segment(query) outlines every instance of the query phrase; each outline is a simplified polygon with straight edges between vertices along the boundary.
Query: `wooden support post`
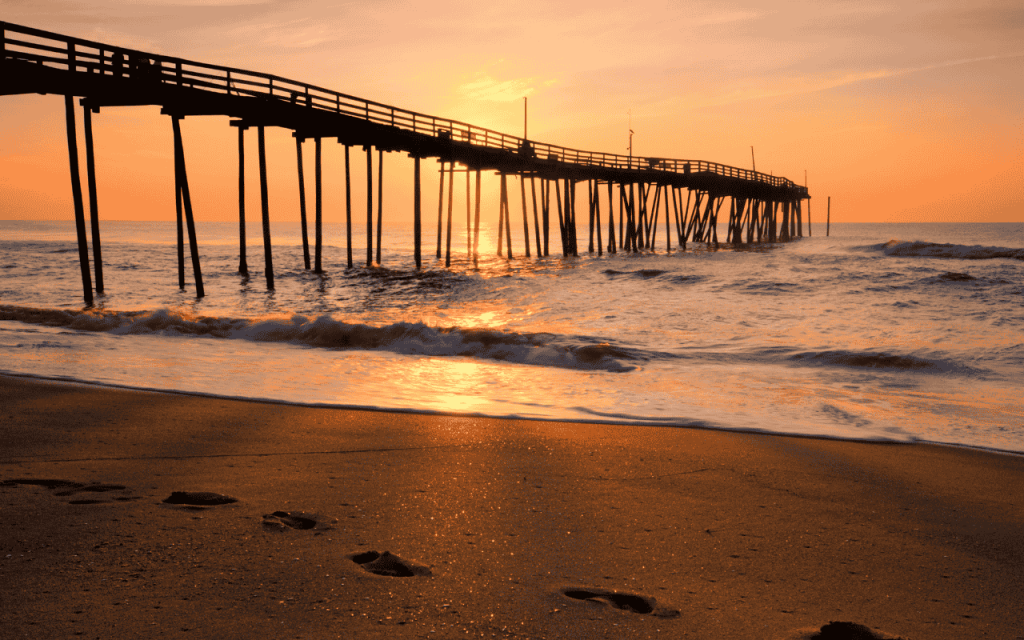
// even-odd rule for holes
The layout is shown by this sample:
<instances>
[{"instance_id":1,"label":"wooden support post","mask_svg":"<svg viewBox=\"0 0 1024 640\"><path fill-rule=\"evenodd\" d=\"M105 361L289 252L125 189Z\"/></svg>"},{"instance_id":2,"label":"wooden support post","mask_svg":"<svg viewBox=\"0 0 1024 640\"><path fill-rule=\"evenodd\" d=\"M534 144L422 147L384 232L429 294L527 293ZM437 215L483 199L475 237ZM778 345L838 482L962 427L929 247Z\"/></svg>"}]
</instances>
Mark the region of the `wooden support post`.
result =
<instances>
[{"instance_id":1,"label":"wooden support post","mask_svg":"<svg viewBox=\"0 0 1024 640\"><path fill-rule=\"evenodd\" d=\"M788 200L783 203L783 216L782 227L780 237L781 241L788 241L790 238L790 230L791 226L790 217L790 208Z\"/></svg>"},{"instance_id":2,"label":"wooden support post","mask_svg":"<svg viewBox=\"0 0 1024 640\"><path fill-rule=\"evenodd\" d=\"M544 241L543 246L543 254L546 258L549 254L550 209L550 181L546 179L541 180L542 202L543 234Z\"/></svg>"},{"instance_id":3,"label":"wooden support post","mask_svg":"<svg viewBox=\"0 0 1024 640\"><path fill-rule=\"evenodd\" d=\"M793 204L795 209L796 225L796 233L797 237L803 237L802 212L802 200L796 200Z\"/></svg>"},{"instance_id":4,"label":"wooden support post","mask_svg":"<svg viewBox=\"0 0 1024 640\"><path fill-rule=\"evenodd\" d=\"M671 188L668 184L664 186L665 200L665 212L666 216L665 218L666 240L666 253L671 253L671 224L667 199L669 196L669 192ZM673 204L674 202L674 189L673 191Z\"/></svg>"},{"instance_id":5,"label":"wooden support post","mask_svg":"<svg viewBox=\"0 0 1024 640\"><path fill-rule=\"evenodd\" d=\"M603 246L601 226L602 226L601 220L600 203L599 183L594 179L593 205L596 225L595 225L597 236L597 249L599 257L603 255Z\"/></svg>"},{"instance_id":6,"label":"wooden support post","mask_svg":"<svg viewBox=\"0 0 1024 640\"><path fill-rule=\"evenodd\" d=\"M619 189L619 249L627 250L625 227L626 211L627 207L626 204L628 201L626 194L626 185L620 182Z\"/></svg>"},{"instance_id":7,"label":"wooden support post","mask_svg":"<svg viewBox=\"0 0 1024 640\"><path fill-rule=\"evenodd\" d=\"M607 184L608 188L608 252L614 255L617 251L617 246L615 233L614 214L614 184L609 180Z\"/></svg>"},{"instance_id":8,"label":"wooden support post","mask_svg":"<svg viewBox=\"0 0 1024 640\"><path fill-rule=\"evenodd\" d=\"M238 166L239 170L238 174L239 212L239 265L238 274L245 276L249 276L248 271L246 249L245 192L245 166L244 143L244 133L245 127L239 123L238 128Z\"/></svg>"},{"instance_id":9,"label":"wooden support post","mask_svg":"<svg viewBox=\"0 0 1024 640\"><path fill-rule=\"evenodd\" d=\"M719 241L717 236L718 216L721 208L724 203L725 196L721 196L715 209L713 219L711 225L711 230L714 244L716 249L719 247Z\"/></svg>"},{"instance_id":10,"label":"wooden support post","mask_svg":"<svg viewBox=\"0 0 1024 640\"><path fill-rule=\"evenodd\" d=\"M654 194L654 201L649 215L650 221L650 228L647 243L648 247L651 251L655 251L657 224L660 218L661 194L661 185L653 184Z\"/></svg>"},{"instance_id":11,"label":"wooden support post","mask_svg":"<svg viewBox=\"0 0 1024 640\"><path fill-rule=\"evenodd\" d=\"M86 149L87 180L90 202L90 215L93 246L93 265L95 273L95 290L97 294L103 294L104 288L100 234L98 212L96 177L92 128L91 111L88 106L83 106L84 118L84 126Z\"/></svg>"},{"instance_id":12,"label":"wooden support post","mask_svg":"<svg viewBox=\"0 0 1024 640\"><path fill-rule=\"evenodd\" d=\"M629 240L626 248L635 253L640 250L637 240L637 219L636 182L630 182L630 193L629 216L626 229Z\"/></svg>"},{"instance_id":13,"label":"wooden support post","mask_svg":"<svg viewBox=\"0 0 1024 640\"><path fill-rule=\"evenodd\" d=\"M372 148L368 144L365 148L366 156L366 176L367 182L366 195L367 213L366 222L366 266L371 267L373 263L373 193Z\"/></svg>"},{"instance_id":14,"label":"wooden support post","mask_svg":"<svg viewBox=\"0 0 1024 640\"><path fill-rule=\"evenodd\" d=\"M350 270L353 266L352 235L352 209L351 186L350 151L349 145L345 145L345 180L346 202L347 247L347 265Z\"/></svg>"},{"instance_id":15,"label":"wooden support post","mask_svg":"<svg viewBox=\"0 0 1024 640\"><path fill-rule=\"evenodd\" d=\"M90 270L85 221L84 206L80 175L77 142L77 130L75 118L73 96L65 95L65 101L67 137L69 153L69 160L79 253L84 299L88 306L93 305L93 290Z\"/></svg>"},{"instance_id":16,"label":"wooden support post","mask_svg":"<svg viewBox=\"0 0 1024 640\"><path fill-rule=\"evenodd\" d=\"M827 220L826 233L826 237L829 237L830 233L830 208L831 198L832 197L828 196L827 201Z\"/></svg>"},{"instance_id":17,"label":"wooden support post","mask_svg":"<svg viewBox=\"0 0 1024 640\"><path fill-rule=\"evenodd\" d=\"M594 180L588 180L588 200L589 222L589 237L588 252L593 254L594 250Z\"/></svg>"},{"instance_id":18,"label":"wooden support post","mask_svg":"<svg viewBox=\"0 0 1024 640\"><path fill-rule=\"evenodd\" d=\"M634 239L637 245L636 249L640 250L645 248L646 234L645 226L647 209L646 204L646 184L641 182L636 184L637 196L635 203L634 216L635 221L634 234Z\"/></svg>"},{"instance_id":19,"label":"wooden support post","mask_svg":"<svg viewBox=\"0 0 1024 640\"><path fill-rule=\"evenodd\" d=\"M184 290L185 286L184 259L184 228L182 199L180 185L180 177L177 166L177 158L175 154L175 181L176 215L177 256L178 276L179 289Z\"/></svg>"},{"instance_id":20,"label":"wooden support post","mask_svg":"<svg viewBox=\"0 0 1024 640\"><path fill-rule=\"evenodd\" d=\"M569 240L569 246L571 253L574 257L578 255L577 229L576 222L576 182L567 178L566 183L567 211L567 229Z\"/></svg>"},{"instance_id":21,"label":"wooden support post","mask_svg":"<svg viewBox=\"0 0 1024 640\"><path fill-rule=\"evenodd\" d=\"M541 244L541 231L538 216L538 211L535 178L531 173L530 179L531 185L531 195L533 208L534 228L534 234L536 246L536 253L538 257L542 257L543 255Z\"/></svg>"},{"instance_id":22,"label":"wooden support post","mask_svg":"<svg viewBox=\"0 0 1024 640\"><path fill-rule=\"evenodd\" d=\"M504 194L504 176L502 173L501 190L499 196L499 210L498 231L497 254L500 258L503 254L504 231L505 227L504 223L505 211L503 204L505 199Z\"/></svg>"},{"instance_id":23,"label":"wooden support post","mask_svg":"<svg viewBox=\"0 0 1024 640\"><path fill-rule=\"evenodd\" d=\"M420 168L421 159L417 155L414 159L414 256L417 270L422 269L421 234L422 229L421 212L421 166Z\"/></svg>"},{"instance_id":24,"label":"wooden support post","mask_svg":"<svg viewBox=\"0 0 1024 640\"><path fill-rule=\"evenodd\" d=\"M446 248L445 257L445 266L450 267L452 226L453 206L454 172L454 161L449 164L449 186L448 197L447 220Z\"/></svg>"},{"instance_id":25,"label":"wooden support post","mask_svg":"<svg viewBox=\"0 0 1024 640\"><path fill-rule=\"evenodd\" d=\"M505 214L505 230L507 249L507 259L512 259L513 257L511 234L510 215L510 208L508 196L507 179L507 175L502 173L502 196Z\"/></svg>"},{"instance_id":26,"label":"wooden support post","mask_svg":"<svg viewBox=\"0 0 1024 640\"><path fill-rule=\"evenodd\" d=\"M697 189L694 201L694 205L689 217L690 219L688 227L684 229L684 241L688 237L695 242L699 241L697 234L697 226L699 222L701 206L703 198L703 192ZM688 195L688 207L690 200Z\"/></svg>"},{"instance_id":27,"label":"wooden support post","mask_svg":"<svg viewBox=\"0 0 1024 640\"><path fill-rule=\"evenodd\" d=\"M737 211L737 198L734 196L729 199L731 200L729 217L727 225L727 242L731 243L733 238L736 221Z\"/></svg>"},{"instance_id":28,"label":"wooden support post","mask_svg":"<svg viewBox=\"0 0 1024 640\"><path fill-rule=\"evenodd\" d=\"M559 227L560 235L562 246L562 256L564 257L568 255L568 248L566 234L566 227L562 200L561 185L558 179L555 179L556 196Z\"/></svg>"},{"instance_id":29,"label":"wooden support post","mask_svg":"<svg viewBox=\"0 0 1024 640\"><path fill-rule=\"evenodd\" d=\"M690 213L690 207L691 197L693 193L691 189L687 188L687 196L686 207L682 210L680 245L685 251L687 239L687 224ZM681 192L680 194L680 204L682 204Z\"/></svg>"},{"instance_id":30,"label":"wooden support post","mask_svg":"<svg viewBox=\"0 0 1024 640\"><path fill-rule=\"evenodd\" d=\"M467 164L466 175L466 208L467 220L466 224L467 256L467 261L472 259L473 255L472 247L473 239L472 229L473 230L471 217L472 211L471 184L471 179L470 170Z\"/></svg>"},{"instance_id":31,"label":"wooden support post","mask_svg":"<svg viewBox=\"0 0 1024 640\"><path fill-rule=\"evenodd\" d=\"M676 233L677 241L680 246L682 245L681 238L681 227L680 204L681 194L678 187L672 186L670 187L672 194L672 215L674 220Z\"/></svg>"},{"instance_id":32,"label":"wooden support post","mask_svg":"<svg viewBox=\"0 0 1024 640\"><path fill-rule=\"evenodd\" d=\"M813 237L812 229L811 208L811 200L808 196L807 200L808 206L808 236Z\"/></svg>"},{"instance_id":33,"label":"wooden support post","mask_svg":"<svg viewBox=\"0 0 1024 640\"><path fill-rule=\"evenodd\" d=\"M699 231L700 241L706 243L710 243L710 225L715 204L716 196L707 192L706 197L705 211L700 221L700 227Z\"/></svg>"},{"instance_id":34,"label":"wooden support post","mask_svg":"<svg viewBox=\"0 0 1024 640\"><path fill-rule=\"evenodd\" d=\"M507 259L513 258L511 241L510 218L510 214L508 202L507 177L505 174L501 174L499 228L499 256L501 251L501 240L502 224L504 229L505 239L507 246Z\"/></svg>"},{"instance_id":35,"label":"wooden support post","mask_svg":"<svg viewBox=\"0 0 1024 640\"><path fill-rule=\"evenodd\" d=\"M176 151L176 168L181 198L183 202L189 238L189 243L197 297L204 297L205 293L202 278L192 206L186 168L182 139L180 129L180 118L173 115L172 120L173 125ZM264 234L270 234L268 229Z\"/></svg>"},{"instance_id":36,"label":"wooden support post","mask_svg":"<svg viewBox=\"0 0 1024 640\"><path fill-rule=\"evenodd\" d=\"M308 271L311 267L308 237L306 203L304 181L304 174L302 144L303 140L297 133L295 137L296 144L300 213L300 220L302 237L303 249L304 268Z\"/></svg>"},{"instance_id":37,"label":"wooden support post","mask_svg":"<svg viewBox=\"0 0 1024 640\"><path fill-rule=\"evenodd\" d=\"M753 242L755 229L759 213L760 204L760 200L754 198L749 205L748 221L746 229L746 242L749 244Z\"/></svg>"},{"instance_id":38,"label":"wooden support post","mask_svg":"<svg viewBox=\"0 0 1024 640\"><path fill-rule=\"evenodd\" d=\"M531 257L530 240L528 214L525 185L525 174L521 173L518 175L521 188L521 198L523 219L524 231L525 256L528 258Z\"/></svg>"},{"instance_id":39,"label":"wooden support post","mask_svg":"<svg viewBox=\"0 0 1024 640\"><path fill-rule=\"evenodd\" d=\"M378 265L382 263L382 251L381 247L382 241L382 223L383 207L382 203L383 191L383 150L378 148L378 176L377 219L377 232L376 255L376 261Z\"/></svg>"},{"instance_id":40,"label":"wooden support post","mask_svg":"<svg viewBox=\"0 0 1024 640\"><path fill-rule=\"evenodd\" d=\"M274 279L270 227L268 193L266 159L264 126L260 125L257 129L258 135L258 152L260 179L261 205L265 261L265 272L268 290L274 290Z\"/></svg>"},{"instance_id":41,"label":"wooden support post","mask_svg":"<svg viewBox=\"0 0 1024 640\"><path fill-rule=\"evenodd\" d=\"M439 261L441 257L442 241L443 211L444 195L445 161L441 159L440 175L438 215L437 230L437 246L436 257Z\"/></svg>"},{"instance_id":42,"label":"wooden support post","mask_svg":"<svg viewBox=\"0 0 1024 640\"><path fill-rule=\"evenodd\" d=\"M473 253L474 265L476 265L479 257L480 218L481 210L481 170L477 169L475 173L475 194L474 217L473 244Z\"/></svg>"},{"instance_id":43,"label":"wooden support post","mask_svg":"<svg viewBox=\"0 0 1024 640\"><path fill-rule=\"evenodd\" d=\"M316 274L322 274L322 142L320 136L315 139L315 253L314 251L315 259L314 265Z\"/></svg>"}]
</instances>

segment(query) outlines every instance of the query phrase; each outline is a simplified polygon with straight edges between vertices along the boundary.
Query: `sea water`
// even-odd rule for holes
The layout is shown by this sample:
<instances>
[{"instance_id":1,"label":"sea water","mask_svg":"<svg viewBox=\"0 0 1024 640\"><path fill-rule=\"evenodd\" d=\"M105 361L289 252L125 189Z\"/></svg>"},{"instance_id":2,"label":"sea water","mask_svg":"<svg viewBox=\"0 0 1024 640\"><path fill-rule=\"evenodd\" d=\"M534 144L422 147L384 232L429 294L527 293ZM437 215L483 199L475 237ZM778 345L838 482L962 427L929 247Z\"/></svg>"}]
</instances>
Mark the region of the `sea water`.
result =
<instances>
[{"instance_id":1,"label":"sea water","mask_svg":"<svg viewBox=\"0 0 1024 640\"><path fill-rule=\"evenodd\" d=\"M305 270L299 224L272 224L275 289L266 289L262 237L247 237L249 277L239 275L238 225L197 221L205 297L196 299L187 244L185 250L187 287L179 290L174 222L102 222L105 293L85 309L73 222L0 221L0 372L130 387L314 405L525 418L712 428L865 440L928 441L1024 453L1024 224L838 224L792 242L718 247L695 243L667 254L662 233L655 252L590 254L585 225L579 231L580 256L562 258L556 229L550 239L550 257L539 258L531 235L531 257L525 257L522 235L513 233L513 259L497 256L497 229L483 229L478 263L468 259L466 235L453 235L450 268L436 259L436 228L424 230L424 268L415 269L412 229L400 226L385 229L381 265L366 266L365 230L355 227L352 268L348 268L345 225L325 225L324 274Z\"/></svg>"}]
</instances>

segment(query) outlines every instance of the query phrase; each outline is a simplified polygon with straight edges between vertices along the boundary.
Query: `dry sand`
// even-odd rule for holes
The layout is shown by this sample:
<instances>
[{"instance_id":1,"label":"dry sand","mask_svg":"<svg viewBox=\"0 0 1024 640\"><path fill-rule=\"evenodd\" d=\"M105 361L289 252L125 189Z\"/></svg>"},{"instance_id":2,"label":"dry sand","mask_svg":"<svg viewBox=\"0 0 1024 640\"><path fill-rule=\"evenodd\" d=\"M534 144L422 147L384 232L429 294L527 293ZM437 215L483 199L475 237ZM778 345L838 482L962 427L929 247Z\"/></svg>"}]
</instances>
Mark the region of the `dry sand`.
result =
<instances>
[{"instance_id":1,"label":"dry sand","mask_svg":"<svg viewBox=\"0 0 1024 640\"><path fill-rule=\"evenodd\" d=\"M857 623L874 631L866 637L1024 639L1024 458L949 447L860 443L674 428L573 424L306 408L0 377L0 638L64 638L808 638L832 620ZM823 637L859 637L853 632Z\"/></svg>"}]
</instances>

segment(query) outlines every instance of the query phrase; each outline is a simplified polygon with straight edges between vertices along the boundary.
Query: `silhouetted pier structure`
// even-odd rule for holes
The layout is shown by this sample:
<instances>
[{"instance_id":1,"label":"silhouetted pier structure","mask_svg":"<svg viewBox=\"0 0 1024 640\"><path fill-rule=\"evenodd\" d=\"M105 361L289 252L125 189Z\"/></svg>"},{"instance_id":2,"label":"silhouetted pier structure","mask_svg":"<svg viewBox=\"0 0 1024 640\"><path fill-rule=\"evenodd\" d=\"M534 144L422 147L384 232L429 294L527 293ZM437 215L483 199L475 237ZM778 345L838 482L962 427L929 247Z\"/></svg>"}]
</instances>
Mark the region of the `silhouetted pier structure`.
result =
<instances>
[{"instance_id":1,"label":"silhouetted pier structure","mask_svg":"<svg viewBox=\"0 0 1024 640\"><path fill-rule=\"evenodd\" d=\"M322 139L334 138L344 146L348 267L354 267L352 244L351 147L363 148L367 167L366 212L366 264L381 263L383 152L404 152L414 158L414 247L417 269L422 267L423 220L420 166L425 157L441 161L436 256L450 266L455 173L466 173L468 257L479 258L481 172L490 170L500 175L498 255L513 256L508 175L518 175L526 257L531 256L530 207L536 256L549 256L553 223L562 256L576 256L580 250L577 210L585 211L588 252L655 251L663 223L665 251L694 242L719 244L717 223L728 198L726 243L776 242L802 236L802 201L809 198L807 189L784 178L707 161L638 157L576 150L529 140L449 119L422 114L281 77L143 52L0 22L0 94L64 94L72 183L85 300L92 303L92 287L77 148L74 96L83 107L96 291L103 292L101 245L90 117L105 107L155 105L172 118L178 231L179 287L185 288L184 234L187 229L197 296L204 293L180 124L181 117L209 115L229 116L238 129L239 179L240 273L248 274L245 237L244 131L256 128L267 288L274 288L266 164L265 127L289 128L296 140L304 266L322 273ZM315 229L312 264L308 236L302 144L311 138L315 145ZM374 250L373 150L377 149L376 256ZM470 178L476 179L472 213L469 206ZM586 201L577 208L580 183L585 183Z\"/></svg>"}]
</instances>

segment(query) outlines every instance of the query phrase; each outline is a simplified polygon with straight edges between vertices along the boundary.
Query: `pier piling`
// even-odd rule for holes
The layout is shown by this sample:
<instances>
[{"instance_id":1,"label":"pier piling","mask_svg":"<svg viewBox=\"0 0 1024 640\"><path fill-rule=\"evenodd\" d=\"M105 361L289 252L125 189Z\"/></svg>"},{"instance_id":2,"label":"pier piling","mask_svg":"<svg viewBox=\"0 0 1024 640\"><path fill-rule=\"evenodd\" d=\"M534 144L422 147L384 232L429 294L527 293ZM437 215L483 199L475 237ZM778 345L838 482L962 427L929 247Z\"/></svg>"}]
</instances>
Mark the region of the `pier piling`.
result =
<instances>
[{"instance_id":1,"label":"pier piling","mask_svg":"<svg viewBox=\"0 0 1024 640\"><path fill-rule=\"evenodd\" d=\"M72 187L81 272L85 302L90 307L93 303L93 291L90 271L88 249L86 235L84 207L79 167L77 143L77 130L75 118L73 96L65 95L65 104L67 137L68 143L70 171Z\"/></svg>"},{"instance_id":2,"label":"pier piling","mask_svg":"<svg viewBox=\"0 0 1024 640\"><path fill-rule=\"evenodd\" d=\"M368 144L365 148L366 156L366 170L367 186L366 190L367 218L366 232L367 236L366 247L366 266L371 267L373 263L373 180L372 149Z\"/></svg>"},{"instance_id":3,"label":"pier piling","mask_svg":"<svg viewBox=\"0 0 1024 640\"><path fill-rule=\"evenodd\" d=\"M314 252L315 258L315 273L320 274L324 271L322 271L322 141L318 136L315 140L315 248Z\"/></svg>"},{"instance_id":4,"label":"pier piling","mask_svg":"<svg viewBox=\"0 0 1024 640\"><path fill-rule=\"evenodd\" d=\"M259 125L257 129L258 143L258 156L260 179L261 208L265 261L265 274L268 290L274 290L274 275L270 223L265 142L265 130L263 125Z\"/></svg>"},{"instance_id":5,"label":"pier piling","mask_svg":"<svg viewBox=\"0 0 1024 640\"><path fill-rule=\"evenodd\" d=\"M518 177L519 179L520 185L524 233L524 241L525 255L527 258L531 257L530 240L529 226L527 205L525 183L525 175L520 173Z\"/></svg>"},{"instance_id":6,"label":"pier piling","mask_svg":"<svg viewBox=\"0 0 1024 640\"><path fill-rule=\"evenodd\" d=\"M344 144L345 170L346 217L347 251L347 266L350 270L354 265L353 261L352 240L352 206L351 183L350 146Z\"/></svg>"},{"instance_id":7,"label":"pier piling","mask_svg":"<svg viewBox=\"0 0 1024 640\"><path fill-rule=\"evenodd\" d=\"M377 216L376 261L379 266L382 262L382 251L381 246L382 242L383 192L383 149L378 149L378 167Z\"/></svg>"},{"instance_id":8,"label":"pier piling","mask_svg":"<svg viewBox=\"0 0 1024 640\"><path fill-rule=\"evenodd\" d=\"M306 270L311 269L307 227L306 202L304 180L302 144L303 140L299 135L295 136L296 145L298 178L299 199L300 207L300 219L303 249L304 266Z\"/></svg>"},{"instance_id":9,"label":"pier piling","mask_svg":"<svg viewBox=\"0 0 1024 640\"><path fill-rule=\"evenodd\" d=\"M201 298L205 296L205 292L202 278L192 206L186 168L182 138L180 130L180 117L172 115L175 142L176 162L176 176L180 198L183 203L189 239L190 252L194 273L194 279L197 297Z\"/></svg>"},{"instance_id":10,"label":"pier piling","mask_svg":"<svg viewBox=\"0 0 1024 640\"><path fill-rule=\"evenodd\" d=\"M239 220L239 263L238 274L245 276L249 276L248 271L246 249L245 190L245 167L244 144L244 135L245 127L238 123L238 166Z\"/></svg>"},{"instance_id":11,"label":"pier piling","mask_svg":"<svg viewBox=\"0 0 1024 640\"><path fill-rule=\"evenodd\" d=\"M103 294L104 286L97 197L96 175L91 114L93 109L83 104L86 151L87 181L90 203L90 216L93 247L93 264L95 275L95 290L97 294Z\"/></svg>"},{"instance_id":12,"label":"pier piling","mask_svg":"<svg viewBox=\"0 0 1024 640\"><path fill-rule=\"evenodd\" d=\"M449 172L448 181L449 185L448 196L447 219L447 232L445 258L445 266L450 267L451 249L452 225L454 190L454 168L455 162L449 163Z\"/></svg>"},{"instance_id":13,"label":"pier piling","mask_svg":"<svg viewBox=\"0 0 1024 640\"><path fill-rule=\"evenodd\" d=\"M534 239L537 244L537 258L543 257L544 253L541 249L541 224L537 216L537 183L532 174L529 175L529 193L530 197L534 203Z\"/></svg>"},{"instance_id":14,"label":"pier piling","mask_svg":"<svg viewBox=\"0 0 1024 640\"><path fill-rule=\"evenodd\" d=\"M445 162L442 158L441 162L439 178L440 183L439 188L437 232L437 246L436 257L439 261L441 257L442 239L443 210L444 198L444 188Z\"/></svg>"},{"instance_id":15,"label":"pier piling","mask_svg":"<svg viewBox=\"0 0 1024 640\"><path fill-rule=\"evenodd\" d=\"M481 169L475 170L475 192L474 215L473 238L473 255L474 265L476 265L479 258L480 217L481 211Z\"/></svg>"},{"instance_id":16,"label":"pier piling","mask_svg":"<svg viewBox=\"0 0 1024 640\"><path fill-rule=\"evenodd\" d=\"M419 156L414 156L414 257L417 270L422 269L422 259L421 234L422 228L421 213L421 160Z\"/></svg>"}]
</instances>

